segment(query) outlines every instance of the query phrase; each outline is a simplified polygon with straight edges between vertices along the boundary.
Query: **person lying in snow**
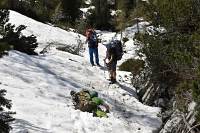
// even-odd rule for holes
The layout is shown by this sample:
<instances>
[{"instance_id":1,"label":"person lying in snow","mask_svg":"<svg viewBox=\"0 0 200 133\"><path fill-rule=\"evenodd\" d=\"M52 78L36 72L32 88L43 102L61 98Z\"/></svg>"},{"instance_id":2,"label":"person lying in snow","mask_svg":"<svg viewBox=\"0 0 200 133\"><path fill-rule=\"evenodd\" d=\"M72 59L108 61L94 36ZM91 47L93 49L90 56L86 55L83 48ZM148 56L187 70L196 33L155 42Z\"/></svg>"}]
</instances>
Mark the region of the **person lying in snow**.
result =
<instances>
[{"instance_id":1,"label":"person lying in snow","mask_svg":"<svg viewBox=\"0 0 200 133\"><path fill-rule=\"evenodd\" d=\"M108 117L107 114L108 112L109 114L109 107L102 99L98 97L98 93L95 91L91 91L83 89L79 92L71 91L70 94L72 97L73 103L75 107L75 109L78 109L84 112L88 112L93 113L93 116L100 117Z\"/></svg>"}]
</instances>

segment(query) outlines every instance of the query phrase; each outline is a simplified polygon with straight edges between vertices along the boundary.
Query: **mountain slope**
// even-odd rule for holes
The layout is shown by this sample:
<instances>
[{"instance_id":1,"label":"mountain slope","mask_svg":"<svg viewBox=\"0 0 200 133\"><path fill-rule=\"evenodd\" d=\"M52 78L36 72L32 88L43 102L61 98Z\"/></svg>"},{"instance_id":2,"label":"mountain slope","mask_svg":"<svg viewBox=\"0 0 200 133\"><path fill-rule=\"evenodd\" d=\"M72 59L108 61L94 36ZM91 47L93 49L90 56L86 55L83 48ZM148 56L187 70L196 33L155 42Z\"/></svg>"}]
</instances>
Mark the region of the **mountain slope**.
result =
<instances>
[{"instance_id":1,"label":"mountain slope","mask_svg":"<svg viewBox=\"0 0 200 133\"><path fill-rule=\"evenodd\" d=\"M95 67L91 67L88 61L87 50L83 53L83 57L70 54L70 53L59 51L52 47L51 50L45 55L31 56L15 51L9 52L9 56L6 56L0 59L0 88L8 90L7 98L12 99L13 106L12 110L18 112L15 116L16 120L12 124L13 128L12 133L74 133L151 133L160 127L162 121L156 116L160 113L160 108L151 107L144 105L137 100L135 90L130 83L130 73L117 71L119 84L109 86L105 76L107 76L107 71L105 71L101 68ZM101 118L93 117L91 113L82 112L78 110L74 110L70 96L70 91L73 90L77 91L84 88L89 89L95 89L99 94L109 105L111 109L110 111L109 118ZM17 22L12 15L16 12L11 11L11 18L10 22L14 23L23 24L25 18L27 26L34 22L36 27L38 26L41 32L37 31L36 37L46 36L44 29L49 25L42 24L44 27L35 21L18 14ZM57 41L62 40L63 35L67 37L63 41L76 41L71 39L76 38L76 34L69 32L60 32L59 34L60 29L51 27L55 34L57 30L57 38L53 38ZM105 54L105 49L104 45L99 45L100 58L101 64ZM35 33L35 29L31 26L25 32ZM48 40L41 40L44 46ZM67 36L71 33L70 37Z\"/></svg>"},{"instance_id":2,"label":"mountain slope","mask_svg":"<svg viewBox=\"0 0 200 133\"><path fill-rule=\"evenodd\" d=\"M28 36L33 34L33 35L37 36L37 40L40 45L39 46L40 49L39 50L43 48L49 44L52 43L56 45L57 44L73 45L76 44L79 37L80 35L80 40L84 40L86 38L83 36L78 34L71 31L66 31L60 28L51 26L51 25L44 24L40 22L36 21L21 14L11 10L10 13L9 19L9 23L15 24L15 26L24 25L26 26L26 30L22 31L23 34Z\"/></svg>"}]
</instances>

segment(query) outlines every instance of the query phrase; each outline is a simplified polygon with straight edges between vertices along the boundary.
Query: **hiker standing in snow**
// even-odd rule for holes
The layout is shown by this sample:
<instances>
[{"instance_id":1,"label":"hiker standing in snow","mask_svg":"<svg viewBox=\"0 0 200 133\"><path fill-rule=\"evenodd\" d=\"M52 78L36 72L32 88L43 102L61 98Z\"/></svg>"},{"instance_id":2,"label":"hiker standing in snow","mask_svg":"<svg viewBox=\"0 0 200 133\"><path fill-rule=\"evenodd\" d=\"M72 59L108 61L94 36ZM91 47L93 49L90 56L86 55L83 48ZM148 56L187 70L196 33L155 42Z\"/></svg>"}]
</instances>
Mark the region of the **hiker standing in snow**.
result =
<instances>
[{"instance_id":1,"label":"hiker standing in snow","mask_svg":"<svg viewBox=\"0 0 200 133\"><path fill-rule=\"evenodd\" d=\"M89 53L90 58L90 62L92 66L95 66L93 58L93 55L95 55L95 61L97 66L100 66L99 62L98 47L98 39L95 31L93 30L95 29L90 29L92 28L86 30L86 42L88 43Z\"/></svg>"},{"instance_id":2,"label":"hiker standing in snow","mask_svg":"<svg viewBox=\"0 0 200 133\"><path fill-rule=\"evenodd\" d=\"M117 40L116 40L114 41L113 41L105 47L107 47L106 55L106 59L105 57L104 61L108 69L110 78L109 80L111 81L110 84L112 84L116 83L116 72L117 62L119 59L120 61L123 55L123 50L121 41Z\"/></svg>"}]
</instances>

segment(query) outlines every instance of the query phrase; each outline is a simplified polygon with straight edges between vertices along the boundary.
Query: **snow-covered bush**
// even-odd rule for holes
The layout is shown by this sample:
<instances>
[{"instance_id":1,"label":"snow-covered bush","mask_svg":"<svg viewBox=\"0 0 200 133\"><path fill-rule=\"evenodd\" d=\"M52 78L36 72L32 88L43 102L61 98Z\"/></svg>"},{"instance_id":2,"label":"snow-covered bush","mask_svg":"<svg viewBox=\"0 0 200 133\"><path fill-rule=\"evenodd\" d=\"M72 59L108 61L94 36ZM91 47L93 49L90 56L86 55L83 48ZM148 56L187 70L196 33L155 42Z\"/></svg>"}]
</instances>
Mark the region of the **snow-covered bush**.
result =
<instances>
[{"instance_id":1,"label":"snow-covered bush","mask_svg":"<svg viewBox=\"0 0 200 133\"><path fill-rule=\"evenodd\" d=\"M75 55L80 55L80 51L81 52L83 48L82 45L74 46L76 45L64 45L66 46L61 46L57 47L57 49L63 51L68 52Z\"/></svg>"},{"instance_id":2,"label":"snow-covered bush","mask_svg":"<svg viewBox=\"0 0 200 133\"><path fill-rule=\"evenodd\" d=\"M62 44L58 47L56 48L59 50L63 51L68 52L75 55L81 55L81 52L85 51L84 50L83 44L84 45L82 41L81 42L81 37L78 33L77 44L70 45L66 45Z\"/></svg>"}]
</instances>

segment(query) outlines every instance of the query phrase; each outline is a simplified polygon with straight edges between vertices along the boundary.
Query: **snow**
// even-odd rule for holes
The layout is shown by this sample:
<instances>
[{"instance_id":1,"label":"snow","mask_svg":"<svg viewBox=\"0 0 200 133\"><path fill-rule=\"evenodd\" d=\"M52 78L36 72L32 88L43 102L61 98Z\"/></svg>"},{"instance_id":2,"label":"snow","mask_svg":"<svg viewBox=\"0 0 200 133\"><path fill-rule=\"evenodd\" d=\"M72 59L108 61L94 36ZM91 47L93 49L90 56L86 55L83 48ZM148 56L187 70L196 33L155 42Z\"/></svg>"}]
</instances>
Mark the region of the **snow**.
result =
<instances>
[{"instance_id":1,"label":"snow","mask_svg":"<svg viewBox=\"0 0 200 133\"><path fill-rule=\"evenodd\" d=\"M137 25L136 24L130 27L127 27L124 31L124 36L129 38L134 37L135 33L138 32ZM138 24L139 32L143 31L145 26L149 25L149 22L139 22Z\"/></svg>"},{"instance_id":2,"label":"snow","mask_svg":"<svg viewBox=\"0 0 200 133\"><path fill-rule=\"evenodd\" d=\"M90 13L89 10L95 9L95 6L90 6L86 8L80 8L80 9L82 12L83 19L86 19L88 15L91 15L91 11Z\"/></svg>"},{"instance_id":3,"label":"snow","mask_svg":"<svg viewBox=\"0 0 200 133\"><path fill-rule=\"evenodd\" d=\"M85 3L85 4L90 5L91 4L91 0L86 0Z\"/></svg>"},{"instance_id":4,"label":"snow","mask_svg":"<svg viewBox=\"0 0 200 133\"><path fill-rule=\"evenodd\" d=\"M72 45L77 44L77 40L79 39L78 35L80 35L80 39L85 41L85 37L79 34L75 33L71 31L66 31L60 28L49 25L39 22L13 11L10 11L9 22L10 23L15 24L15 26L23 25L27 26L26 30L22 31L23 35L24 35L28 36L33 34L33 35L37 36L37 40L40 45L39 44L39 49L38 51L42 49L49 44L53 43L55 45L63 44L64 45Z\"/></svg>"},{"instance_id":5,"label":"snow","mask_svg":"<svg viewBox=\"0 0 200 133\"><path fill-rule=\"evenodd\" d=\"M80 8L80 10L86 14L88 13L88 10L93 9L95 9L95 6L90 6L87 8Z\"/></svg>"},{"instance_id":6,"label":"snow","mask_svg":"<svg viewBox=\"0 0 200 133\"><path fill-rule=\"evenodd\" d=\"M12 133L83 133L151 133L158 129L161 125L161 119L157 116L160 112L160 108L146 106L139 102L134 88L131 84L131 73L121 71L117 71L117 76L118 84L113 85L109 85L106 79L108 72L102 68L96 67L91 67L88 58L88 51L85 44L86 50L82 56L73 55L66 52L59 51L52 47L49 52L44 55L35 56L31 56L15 51L10 51L9 56L5 56L0 59L0 89L7 89L7 98L12 100L13 105L12 110L17 112L14 116L17 119L11 124L13 128ZM17 25L23 24L27 26L27 28L23 33L27 35L29 33L36 35L42 46L46 45L50 41L77 45L76 41L75 41L77 34L59 29L59 28L40 23L13 11L11 11L10 18L10 22ZM93 117L91 113L83 112L74 109L70 95L71 90L78 91L82 89L96 90L99 94L107 103L110 107L110 113L108 114L109 118L103 118ZM109 42L115 35L115 33L109 32L101 32L101 37L103 42ZM99 46L100 63L103 65L103 59L105 56L106 47L100 43ZM127 55L124 57L128 58L134 55ZM51 29L47 35L46 29Z\"/></svg>"},{"instance_id":7,"label":"snow","mask_svg":"<svg viewBox=\"0 0 200 133\"><path fill-rule=\"evenodd\" d=\"M135 40L133 40L133 36L134 37L136 32L138 32L137 26L135 23L135 25L125 28L123 32L122 33L122 38L126 37L129 40L124 44L125 46L123 50L127 52L123 55L122 61L121 59L118 63L118 66L122 64L122 63L128 59L133 58L137 59L139 58L137 54L136 55L136 50L138 50L138 46L136 45L135 44ZM121 36L120 33L111 32L105 31L97 31L97 32L99 36L99 38L101 38L103 44L105 45L109 43L111 41L115 39L120 40L121 40ZM138 23L139 31L142 32L143 32L145 27L149 25L149 23L144 21ZM142 19L141 18L137 18L140 19L142 21Z\"/></svg>"}]
</instances>

